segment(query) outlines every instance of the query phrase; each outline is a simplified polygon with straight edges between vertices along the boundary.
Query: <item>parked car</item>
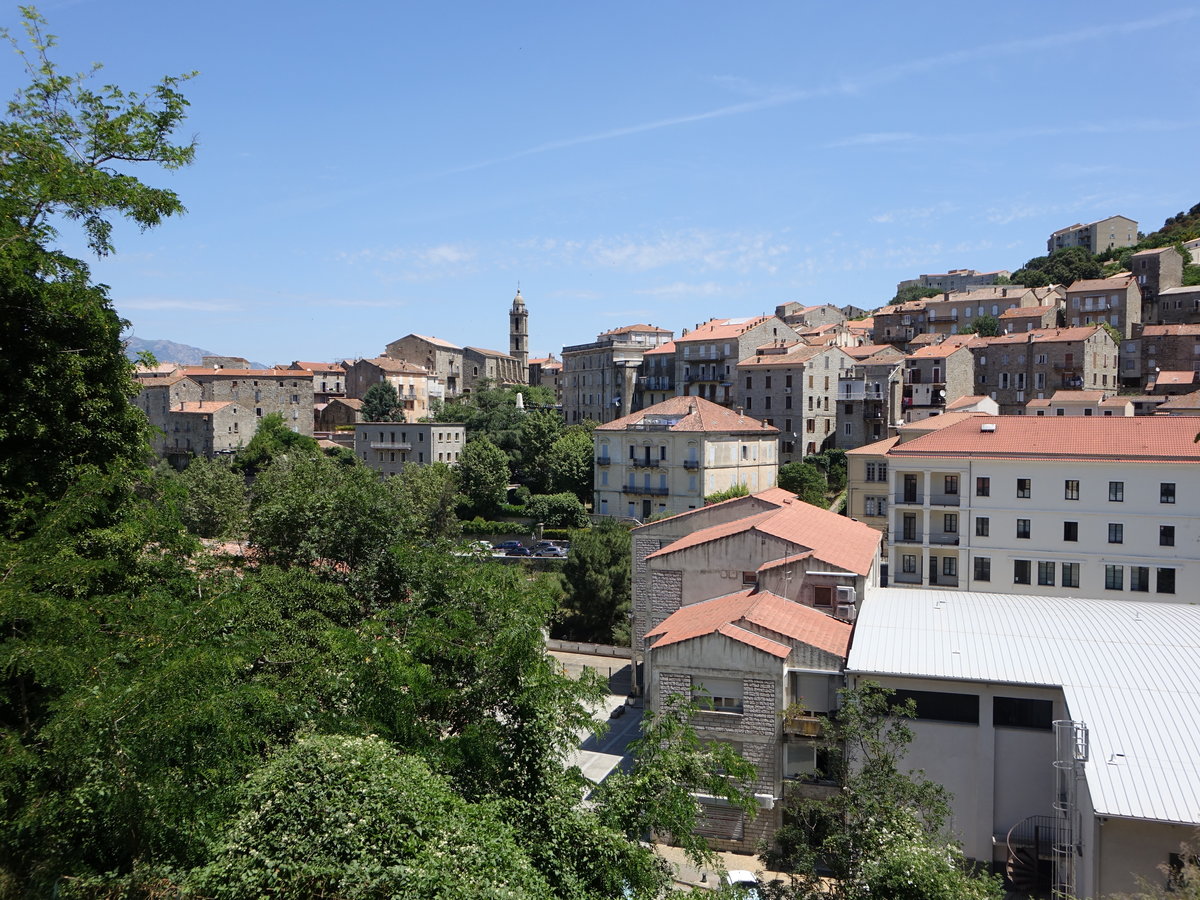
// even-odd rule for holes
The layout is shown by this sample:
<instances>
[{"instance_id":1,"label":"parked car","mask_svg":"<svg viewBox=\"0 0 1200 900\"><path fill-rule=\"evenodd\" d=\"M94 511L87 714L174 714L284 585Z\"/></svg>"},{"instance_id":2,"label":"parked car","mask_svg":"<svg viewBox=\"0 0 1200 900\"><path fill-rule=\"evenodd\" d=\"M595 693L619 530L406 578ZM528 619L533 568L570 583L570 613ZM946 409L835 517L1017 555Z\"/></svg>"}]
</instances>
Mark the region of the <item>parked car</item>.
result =
<instances>
[{"instance_id":1,"label":"parked car","mask_svg":"<svg viewBox=\"0 0 1200 900\"><path fill-rule=\"evenodd\" d=\"M533 555L537 557L546 558L567 558L568 552L560 547L552 546L535 549Z\"/></svg>"},{"instance_id":2,"label":"parked car","mask_svg":"<svg viewBox=\"0 0 1200 900\"><path fill-rule=\"evenodd\" d=\"M523 557L529 557L533 555L531 551L527 548L522 546L516 546L508 549L505 554L506 556Z\"/></svg>"},{"instance_id":3,"label":"parked car","mask_svg":"<svg viewBox=\"0 0 1200 900\"><path fill-rule=\"evenodd\" d=\"M745 870L729 870L722 877L722 883L735 889L735 893L750 900L760 900L763 896L761 884L752 872Z\"/></svg>"},{"instance_id":4,"label":"parked car","mask_svg":"<svg viewBox=\"0 0 1200 900\"><path fill-rule=\"evenodd\" d=\"M467 550L472 553L490 554L494 551L492 545L486 541L474 541L468 545Z\"/></svg>"},{"instance_id":5,"label":"parked car","mask_svg":"<svg viewBox=\"0 0 1200 900\"><path fill-rule=\"evenodd\" d=\"M517 548L523 547L521 541L517 540L508 540L492 544L492 548L496 551L506 551Z\"/></svg>"}]
</instances>

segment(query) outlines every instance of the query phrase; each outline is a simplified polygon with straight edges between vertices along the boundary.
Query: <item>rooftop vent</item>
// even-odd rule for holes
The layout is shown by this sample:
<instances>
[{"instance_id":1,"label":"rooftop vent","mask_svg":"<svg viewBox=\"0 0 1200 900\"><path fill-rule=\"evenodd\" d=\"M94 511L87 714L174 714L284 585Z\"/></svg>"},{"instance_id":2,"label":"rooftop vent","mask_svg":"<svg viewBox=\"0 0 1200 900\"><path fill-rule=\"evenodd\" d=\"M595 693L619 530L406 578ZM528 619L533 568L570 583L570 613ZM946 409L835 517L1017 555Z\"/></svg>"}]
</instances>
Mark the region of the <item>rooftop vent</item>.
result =
<instances>
[{"instance_id":1,"label":"rooftop vent","mask_svg":"<svg viewBox=\"0 0 1200 900\"><path fill-rule=\"evenodd\" d=\"M993 423L982 423L979 430L983 433L994 433L996 430L996 425Z\"/></svg>"}]
</instances>

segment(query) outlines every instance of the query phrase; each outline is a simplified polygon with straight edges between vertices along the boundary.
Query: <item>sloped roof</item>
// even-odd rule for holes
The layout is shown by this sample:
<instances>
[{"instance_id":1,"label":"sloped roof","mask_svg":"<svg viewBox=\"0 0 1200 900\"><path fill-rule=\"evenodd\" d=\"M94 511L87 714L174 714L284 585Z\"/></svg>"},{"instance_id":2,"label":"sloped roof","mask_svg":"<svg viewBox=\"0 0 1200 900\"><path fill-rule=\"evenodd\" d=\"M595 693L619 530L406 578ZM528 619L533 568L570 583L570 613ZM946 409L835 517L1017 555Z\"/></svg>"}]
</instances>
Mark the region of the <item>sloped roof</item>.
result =
<instances>
[{"instance_id":1,"label":"sloped roof","mask_svg":"<svg viewBox=\"0 0 1200 900\"><path fill-rule=\"evenodd\" d=\"M1069 718L1087 723L1091 761L1083 769L1095 814L1200 825L1200 653L1200 607L1194 604L1036 596L911 588L872 589L861 605L847 668L856 673L1055 687L1063 689Z\"/></svg>"},{"instance_id":2,"label":"sloped roof","mask_svg":"<svg viewBox=\"0 0 1200 900\"><path fill-rule=\"evenodd\" d=\"M414 333L407 336L419 339L432 344L447 349L460 350L464 348L439 338ZM398 339L403 340L404 338Z\"/></svg>"},{"instance_id":3,"label":"sloped roof","mask_svg":"<svg viewBox=\"0 0 1200 900\"><path fill-rule=\"evenodd\" d=\"M385 372L392 374L399 374L428 375L428 371L422 366L402 360L398 360L387 357L377 357L358 361L373 365Z\"/></svg>"},{"instance_id":4,"label":"sloped roof","mask_svg":"<svg viewBox=\"0 0 1200 900\"><path fill-rule=\"evenodd\" d=\"M617 335L637 332L644 333L671 334L671 332L667 329L645 324L635 324L611 329L600 334L605 335Z\"/></svg>"},{"instance_id":5,"label":"sloped roof","mask_svg":"<svg viewBox=\"0 0 1200 900\"><path fill-rule=\"evenodd\" d=\"M764 634L762 630L845 658L848 652L853 626L811 608L766 591L747 590L682 607L647 634L646 638L658 638L650 645L652 650L683 641L718 633L783 659L791 653L790 645Z\"/></svg>"},{"instance_id":6,"label":"sloped roof","mask_svg":"<svg viewBox=\"0 0 1200 900\"><path fill-rule=\"evenodd\" d=\"M189 366L179 368L179 372L190 377L259 378L288 378L295 379L301 376L301 372L297 370L259 369L214 368L205 366Z\"/></svg>"},{"instance_id":7,"label":"sloped roof","mask_svg":"<svg viewBox=\"0 0 1200 900\"><path fill-rule=\"evenodd\" d=\"M1158 372L1154 379L1155 384L1160 385L1183 385L1195 382L1197 373L1189 370L1181 371L1162 371Z\"/></svg>"},{"instance_id":8,"label":"sloped roof","mask_svg":"<svg viewBox=\"0 0 1200 900\"><path fill-rule=\"evenodd\" d=\"M893 344L869 344L852 347L842 348L847 354L856 359L863 359L881 352L891 351L898 354L903 355Z\"/></svg>"},{"instance_id":9,"label":"sloped roof","mask_svg":"<svg viewBox=\"0 0 1200 900\"><path fill-rule=\"evenodd\" d=\"M468 346L463 349L488 357L496 358L517 359L509 354L500 351L476 347Z\"/></svg>"},{"instance_id":10,"label":"sloped roof","mask_svg":"<svg viewBox=\"0 0 1200 900\"><path fill-rule=\"evenodd\" d=\"M732 498L658 519L636 527L632 530L647 529L652 529L664 522L680 519L684 517L701 515L707 511L726 504L744 503L750 499L758 500L777 507L796 499L796 495L777 487L773 487L755 494Z\"/></svg>"},{"instance_id":11,"label":"sloped roof","mask_svg":"<svg viewBox=\"0 0 1200 900\"><path fill-rule=\"evenodd\" d=\"M1122 290L1126 289L1136 281L1131 274L1123 276L1115 276L1103 279L1087 279L1076 281L1066 288L1068 293L1078 293L1090 291L1099 291Z\"/></svg>"},{"instance_id":12,"label":"sloped roof","mask_svg":"<svg viewBox=\"0 0 1200 900\"><path fill-rule=\"evenodd\" d=\"M1156 412L1160 410L1187 409L1187 410L1200 408L1200 390L1189 393L1178 395L1170 398L1156 407Z\"/></svg>"},{"instance_id":13,"label":"sloped roof","mask_svg":"<svg viewBox=\"0 0 1200 900\"><path fill-rule=\"evenodd\" d=\"M767 353L757 354L741 361L737 364L737 368L789 366L802 364L827 351L828 347L823 345L815 346L804 344L797 344L783 353Z\"/></svg>"},{"instance_id":14,"label":"sloped roof","mask_svg":"<svg viewBox=\"0 0 1200 900\"><path fill-rule=\"evenodd\" d=\"M773 316L756 316L758 317L727 319L714 319L702 324L685 335L675 338L675 343L703 342L737 337L768 320Z\"/></svg>"},{"instance_id":15,"label":"sloped roof","mask_svg":"<svg viewBox=\"0 0 1200 900\"><path fill-rule=\"evenodd\" d=\"M960 408L973 406L984 400L989 399L986 395L972 395L961 397L947 404L944 410L948 413L960 409Z\"/></svg>"},{"instance_id":16,"label":"sloped roof","mask_svg":"<svg viewBox=\"0 0 1200 900\"><path fill-rule=\"evenodd\" d=\"M956 342L944 342L934 345L924 346L908 354L908 359L942 359L962 350L966 349L966 343Z\"/></svg>"},{"instance_id":17,"label":"sloped roof","mask_svg":"<svg viewBox=\"0 0 1200 900\"><path fill-rule=\"evenodd\" d=\"M991 337L978 337L972 344L973 349L986 348L993 345L1035 343L1078 342L1087 340L1102 328L1098 325L1090 325L1061 328L1052 328L1040 329L1027 332L1018 332Z\"/></svg>"},{"instance_id":18,"label":"sloped roof","mask_svg":"<svg viewBox=\"0 0 1200 900\"><path fill-rule=\"evenodd\" d=\"M644 356L648 356L654 354L675 354L675 341L672 340L653 348L651 348L645 351Z\"/></svg>"},{"instance_id":19,"label":"sloped roof","mask_svg":"<svg viewBox=\"0 0 1200 900\"><path fill-rule=\"evenodd\" d=\"M798 500L792 500L777 508L695 531L648 555L647 559L658 558L749 531L754 531L809 550L822 561L860 575L866 575L870 570L881 539L879 532L861 523Z\"/></svg>"},{"instance_id":20,"label":"sloped roof","mask_svg":"<svg viewBox=\"0 0 1200 900\"><path fill-rule=\"evenodd\" d=\"M703 398L692 396L675 396L642 410L597 427L596 432L623 431L645 425L662 425L672 432L733 433L757 433L778 434L778 429L761 421L718 405Z\"/></svg>"},{"instance_id":21,"label":"sloped roof","mask_svg":"<svg viewBox=\"0 0 1200 900\"><path fill-rule=\"evenodd\" d=\"M1142 334L1143 338L1148 337L1179 336L1200 336L1200 324L1168 324L1166 325L1148 325L1144 327Z\"/></svg>"},{"instance_id":22,"label":"sloped roof","mask_svg":"<svg viewBox=\"0 0 1200 900\"><path fill-rule=\"evenodd\" d=\"M976 416L904 442L889 450L888 457L953 457L1082 459L1103 461L1200 463L1200 444L1193 442L1197 429L1187 418L1164 416L1123 417L1086 417ZM982 423L994 424L995 431L981 432Z\"/></svg>"},{"instance_id":23,"label":"sloped roof","mask_svg":"<svg viewBox=\"0 0 1200 900\"><path fill-rule=\"evenodd\" d=\"M309 362L305 361L294 361L289 368L294 369L300 369L313 372L321 371L344 372L343 368L340 364L334 363Z\"/></svg>"},{"instance_id":24,"label":"sloped roof","mask_svg":"<svg viewBox=\"0 0 1200 900\"><path fill-rule=\"evenodd\" d=\"M1058 307L1054 305L1040 305L1042 306L1012 307L1007 309L1000 314L999 318L1013 318L1043 316L1047 313L1056 310Z\"/></svg>"},{"instance_id":25,"label":"sloped roof","mask_svg":"<svg viewBox=\"0 0 1200 900\"><path fill-rule=\"evenodd\" d=\"M187 401L170 408L169 412L174 413L197 414L208 414L222 409L228 406L232 405L232 401Z\"/></svg>"}]
</instances>

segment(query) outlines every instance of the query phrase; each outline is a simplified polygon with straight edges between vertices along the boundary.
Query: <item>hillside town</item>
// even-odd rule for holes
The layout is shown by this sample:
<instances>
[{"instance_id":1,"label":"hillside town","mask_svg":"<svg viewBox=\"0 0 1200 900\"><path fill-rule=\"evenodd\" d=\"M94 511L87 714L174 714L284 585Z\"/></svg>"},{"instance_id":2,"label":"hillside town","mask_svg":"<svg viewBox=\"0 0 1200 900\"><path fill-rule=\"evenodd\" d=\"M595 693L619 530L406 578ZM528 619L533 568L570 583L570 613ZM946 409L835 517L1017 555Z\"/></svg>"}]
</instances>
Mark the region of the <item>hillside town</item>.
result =
<instances>
[{"instance_id":1,"label":"hillside town","mask_svg":"<svg viewBox=\"0 0 1200 900\"><path fill-rule=\"evenodd\" d=\"M673 695L704 696L711 709L693 719L700 736L733 745L754 768L755 817L719 799L702 798L698 832L719 850L754 855L783 825L791 801L825 797L823 717L835 715L840 691L871 680L916 704L907 764L934 772L952 795L951 820L966 859L1002 875L1011 890L1092 898L1129 890L1173 856L1200 821L1200 746L1175 692L1200 680L1200 629L1194 585L1200 576L1200 477L1200 285L1184 277L1200 239L1138 249L1138 222L1118 216L1057 231L1047 239L1048 259L1109 257L1103 271L1065 283L1024 286L1009 271L928 273L897 284L897 299L874 309L784 301L770 315L717 317L675 330L646 322L620 326L541 357L529 356L537 316L519 290L508 308L508 352L460 345L442 337L409 333L386 344L377 357L253 367L244 358L206 357L198 367L159 362L138 368L138 404L155 430L155 451L174 465L238 454L267 415L387 477L436 463L455 465L479 435L446 415L478 393L504 389L519 412L529 387L541 388L538 410L590 435L591 480L579 498L592 522L614 520L632 526L629 701L660 713ZM827 509L780 487L781 475L831 453L843 460L845 489ZM364 412L380 384L395 392L388 420L374 422Z\"/></svg>"}]
</instances>

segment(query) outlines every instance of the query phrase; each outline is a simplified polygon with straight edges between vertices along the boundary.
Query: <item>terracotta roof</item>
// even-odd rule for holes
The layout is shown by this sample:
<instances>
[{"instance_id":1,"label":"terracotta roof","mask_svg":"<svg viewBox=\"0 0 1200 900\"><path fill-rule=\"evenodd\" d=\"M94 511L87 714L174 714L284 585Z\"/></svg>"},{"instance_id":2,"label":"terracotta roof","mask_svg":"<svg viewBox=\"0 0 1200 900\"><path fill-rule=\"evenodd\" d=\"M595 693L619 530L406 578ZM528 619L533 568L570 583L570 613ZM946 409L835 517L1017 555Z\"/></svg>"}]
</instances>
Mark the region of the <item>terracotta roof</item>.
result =
<instances>
[{"instance_id":1,"label":"terracotta roof","mask_svg":"<svg viewBox=\"0 0 1200 900\"><path fill-rule=\"evenodd\" d=\"M1132 404L1132 399L1128 397L1113 396L1101 401L1099 405L1102 407L1108 406L1113 407L1123 407Z\"/></svg>"},{"instance_id":2,"label":"terracotta roof","mask_svg":"<svg viewBox=\"0 0 1200 900\"><path fill-rule=\"evenodd\" d=\"M357 410L361 409L364 401L360 399L352 398L339 397L331 399L326 406L330 406L337 402Z\"/></svg>"},{"instance_id":3,"label":"terracotta roof","mask_svg":"<svg viewBox=\"0 0 1200 900\"><path fill-rule=\"evenodd\" d=\"M924 345L937 344L943 342L946 336L936 332L925 332L915 336L908 344L911 345Z\"/></svg>"},{"instance_id":4,"label":"terracotta roof","mask_svg":"<svg viewBox=\"0 0 1200 900\"><path fill-rule=\"evenodd\" d=\"M289 368L294 369L301 369L314 372L344 372L343 368L340 364L334 363L329 363L298 361L294 361Z\"/></svg>"},{"instance_id":5,"label":"terracotta roof","mask_svg":"<svg viewBox=\"0 0 1200 900\"><path fill-rule=\"evenodd\" d=\"M713 504L708 504L697 509L692 509L656 520L644 525L636 526L633 530L658 526L660 523L685 517L699 515L706 511L725 504L744 503L751 498L779 507L796 499L796 495L780 488L776 487L751 495L736 497Z\"/></svg>"},{"instance_id":6,"label":"terracotta roof","mask_svg":"<svg viewBox=\"0 0 1200 900\"><path fill-rule=\"evenodd\" d=\"M249 378L299 378L299 372L274 369L247 369L215 368L203 366L189 366L178 369L181 373L190 377L210 376Z\"/></svg>"},{"instance_id":7,"label":"terracotta roof","mask_svg":"<svg viewBox=\"0 0 1200 900\"><path fill-rule=\"evenodd\" d=\"M1192 286L1182 286L1163 289L1159 291L1159 295L1188 295L1196 293L1200 293L1200 285L1194 285Z\"/></svg>"},{"instance_id":8,"label":"terracotta roof","mask_svg":"<svg viewBox=\"0 0 1200 900\"><path fill-rule=\"evenodd\" d=\"M966 349L965 343L955 342L944 342L939 344L922 347L908 354L908 359L938 359L945 358L955 353Z\"/></svg>"},{"instance_id":9,"label":"terracotta roof","mask_svg":"<svg viewBox=\"0 0 1200 900\"><path fill-rule=\"evenodd\" d=\"M1175 396L1156 406L1156 410L1186 409L1193 409L1200 408L1200 390L1189 393Z\"/></svg>"},{"instance_id":10,"label":"terracotta roof","mask_svg":"<svg viewBox=\"0 0 1200 900\"><path fill-rule=\"evenodd\" d=\"M670 341L645 351L644 356L655 354L675 354L675 341Z\"/></svg>"},{"instance_id":11,"label":"terracotta roof","mask_svg":"<svg viewBox=\"0 0 1200 900\"><path fill-rule=\"evenodd\" d=\"M385 372L392 374L400 374L425 375L429 374L425 368L405 360L399 360L386 357L377 357L358 361L373 365Z\"/></svg>"},{"instance_id":12,"label":"terracotta roof","mask_svg":"<svg viewBox=\"0 0 1200 900\"><path fill-rule=\"evenodd\" d=\"M883 455L887 453L899 440L899 436L894 436L876 442L852 449L846 451L847 455L864 455L868 456Z\"/></svg>"},{"instance_id":13,"label":"terracotta roof","mask_svg":"<svg viewBox=\"0 0 1200 900\"><path fill-rule=\"evenodd\" d=\"M1142 334L1143 338L1148 337L1177 336L1200 336L1200 324L1169 324L1167 325L1148 325L1144 327Z\"/></svg>"},{"instance_id":14,"label":"terracotta roof","mask_svg":"<svg viewBox=\"0 0 1200 900\"><path fill-rule=\"evenodd\" d=\"M594 430L603 432L633 430L642 425L664 425L672 432L752 433L778 434L778 429L761 421L718 405L703 398L692 396L676 396L629 415L599 426Z\"/></svg>"},{"instance_id":15,"label":"terracotta roof","mask_svg":"<svg viewBox=\"0 0 1200 900\"><path fill-rule=\"evenodd\" d=\"M1160 248L1153 248L1135 252L1132 256L1151 255L1158 254L1175 249L1171 244Z\"/></svg>"},{"instance_id":16,"label":"terracotta roof","mask_svg":"<svg viewBox=\"0 0 1200 900\"><path fill-rule=\"evenodd\" d=\"M170 412L174 413L201 414L208 414L221 409L232 404L232 401L187 401L170 408Z\"/></svg>"},{"instance_id":17,"label":"terracotta roof","mask_svg":"<svg viewBox=\"0 0 1200 900\"><path fill-rule=\"evenodd\" d=\"M874 317L872 316L865 319L857 320L848 320L844 324L852 331L868 331L874 328Z\"/></svg>"},{"instance_id":18,"label":"terracotta roof","mask_svg":"<svg viewBox=\"0 0 1200 900\"><path fill-rule=\"evenodd\" d=\"M969 407L989 398L985 395L971 395L961 397L947 404L944 410L948 413L962 407Z\"/></svg>"},{"instance_id":19,"label":"terracotta roof","mask_svg":"<svg viewBox=\"0 0 1200 900\"><path fill-rule=\"evenodd\" d=\"M1200 444L1194 443L1197 427L1185 418L1162 416L1126 417L1065 417L989 416L956 423L897 445L888 453L890 457L951 457L1074 459L1103 461L1200 463ZM995 431L985 433L980 427L985 424L995 425Z\"/></svg>"},{"instance_id":20,"label":"terracotta roof","mask_svg":"<svg viewBox=\"0 0 1200 900\"><path fill-rule=\"evenodd\" d=\"M1068 293L1075 293L1091 291L1099 291L1120 290L1128 288L1134 282L1133 275L1126 276L1115 276L1103 279L1078 280L1067 287Z\"/></svg>"},{"instance_id":21,"label":"terracotta roof","mask_svg":"<svg viewBox=\"0 0 1200 900\"><path fill-rule=\"evenodd\" d=\"M470 351L489 357L496 358L500 358L517 359L509 354L500 351L476 347L468 346L463 349Z\"/></svg>"},{"instance_id":22,"label":"terracotta roof","mask_svg":"<svg viewBox=\"0 0 1200 900\"><path fill-rule=\"evenodd\" d=\"M922 433L930 431L939 430L964 421L986 417L987 414L976 411L958 411L943 413L898 426L898 431L902 434L917 432ZM912 439L906 437L906 442Z\"/></svg>"},{"instance_id":23,"label":"terracotta roof","mask_svg":"<svg viewBox=\"0 0 1200 900\"><path fill-rule=\"evenodd\" d=\"M460 350L464 348L460 347L445 340L434 337L417 334L409 334L408 337L414 337L443 348L449 349Z\"/></svg>"},{"instance_id":24,"label":"terracotta roof","mask_svg":"<svg viewBox=\"0 0 1200 900\"><path fill-rule=\"evenodd\" d=\"M601 333L603 335L613 335L630 333L635 332L645 332L661 334L670 334L670 331L656 326L644 324L636 324L634 325L624 326L612 329Z\"/></svg>"},{"instance_id":25,"label":"terracotta roof","mask_svg":"<svg viewBox=\"0 0 1200 900\"><path fill-rule=\"evenodd\" d=\"M1072 327L1039 329L1027 332L1018 332L991 337L978 337L972 343L972 349L986 349L992 345L1036 343L1075 342L1086 341L1102 328L1098 325L1089 325Z\"/></svg>"},{"instance_id":26,"label":"terracotta roof","mask_svg":"<svg viewBox=\"0 0 1200 900\"><path fill-rule=\"evenodd\" d=\"M702 324L685 335L675 338L676 343L713 341L737 337L768 320L772 316L758 316L757 317L726 319L714 319Z\"/></svg>"},{"instance_id":27,"label":"terracotta roof","mask_svg":"<svg viewBox=\"0 0 1200 900\"><path fill-rule=\"evenodd\" d=\"M716 525L695 531L648 555L647 559L661 557L744 532L754 531L812 551L821 561L864 576L869 572L881 539L880 533L861 523L798 500L793 500L776 509L764 511L735 521Z\"/></svg>"},{"instance_id":28,"label":"terracotta roof","mask_svg":"<svg viewBox=\"0 0 1200 900\"><path fill-rule=\"evenodd\" d=\"M857 359L864 359L882 351L892 350L900 353L892 344L870 344L854 347L843 348L847 354Z\"/></svg>"},{"instance_id":29,"label":"terracotta roof","mask_svg":"<svg viewBox=\"0 0 1200 900\"><path fill-rule=\"evenodd\" d=\"M1109 396L1107 392L1100 390L1056 390L1049 400L1054 403L1099 403Z\"/></svg>"},{"instance_id":30,"label":"terracotta roof","mask_svg":"<svg viewBox=\"0 0 1200 900\"><path fill-rule=\"evenodd\" d=\"M761 353L743 360L737 364L737 368L787 366L802 364L827 351L828 347L823 345L815 346L804 344L798 344L784 353Z\"/></svg>"},{"instance_id":31,"label":"terracotta roof","mask_svg":"<svg viewBox=\"0 0 1200 900\"><path fill-rule=\"evenodd\" d=\"M135 379L143 389L172 386L184 380L190 380L184 375L179 374L165 377L148 376L150 377L135 376Z\"/></svg>"},{"instance_id":32,"label":"terracotta roof","mask_svg":"<svg viewBox=\"0 0 1200 900\"><path fill-rule=\"evenodd\" d=\"M888 349L881 350L865 358L856 361L861 365L895 365L904 358L902 353L889 345Z\"/></svg>"},{"instance_id":33,"label":"terracotta roof","mask_svg":"<svg viewBox=\"0 0 1200 900\"><path fill-rule=\"evenodd\" d=\"M843 658L847 655L853 626L816 610L766 591L749 590L683 606L647 634L646 638L656 638L650 649L658 649L676 643L718 633L783 659L790 655L792 641L814 647ZM764 632L776 635L783 640L774 639Z\"/></svg>"},{"instance_id":34,"label":"terracotta roof","mask_svg":"<svg viewBox=\"0 0 1200 900\"><path fill-rule=\"evenodd\" d=\"M999 318L1009 318L1039 316L1045 315L1048 312L1056 310L1058 306L1052 305L1046 305L1042 306L1014 307L1008 309L1001 313Z\"/></svg>"},{"instance_id":35,"label":"terracotta roof","mask_svg":"<svg viewBox=\"0 0 1200 900\"><path fill-rule=\"evenodd\" d=\"M1159 371L1153 381L1159 385L1181 385L1193 383L1196 379L1196 373L1192 371Z\"/></svg>"}]
</instances>

